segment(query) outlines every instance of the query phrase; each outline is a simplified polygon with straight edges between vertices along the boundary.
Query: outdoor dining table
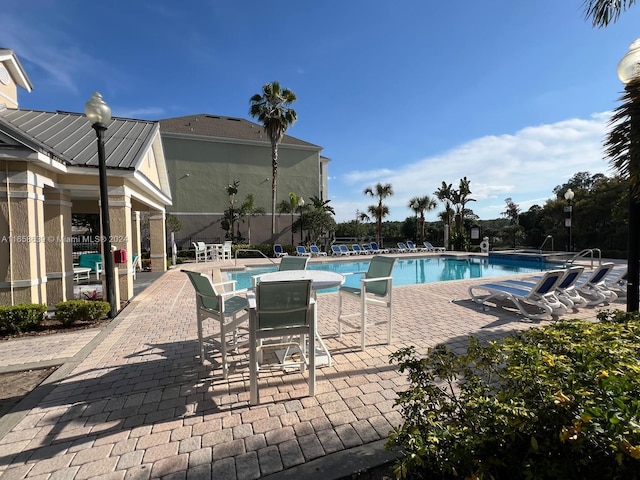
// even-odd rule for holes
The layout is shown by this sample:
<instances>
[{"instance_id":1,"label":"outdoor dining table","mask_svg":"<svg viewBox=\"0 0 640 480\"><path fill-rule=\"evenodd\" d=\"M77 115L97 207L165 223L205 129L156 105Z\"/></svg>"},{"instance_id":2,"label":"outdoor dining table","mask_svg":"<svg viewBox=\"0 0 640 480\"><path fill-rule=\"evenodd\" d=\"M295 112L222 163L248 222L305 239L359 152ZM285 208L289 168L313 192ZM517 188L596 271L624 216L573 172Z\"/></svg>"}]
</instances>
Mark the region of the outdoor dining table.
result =
<instances>
[{"instance_id":1,"label":"outdoor dining table","mask_svg":"<svg viewBox=\"0 0 640 480\"><path fill-rule=\"evenodd\" d=\"M212 244L206 244L206 256L212 260L221 260L223 257L223 249L224 245L221 243L214 243Z\"/></svg>"},{"instance_id":2,"label":"outdoor dining table","mask_svg":"<svg viewBox=\"0 0 640 480\"><path fill-rule=\"evenodd\" d=\"M338 273L324 270L286 270L266 273L253 277L254 285L257 281L262 282L311 280L311 288L316 299L318 290L337 287L343 284L345 280L344 276ZM325 364L331 367L331 355L326 345L317 330L317 320L315 335L319 344L320 352L316 351L316 365L319 366ZM255 299L250 299L249 304L255 308Z\"/></svg>"}]
</instances>

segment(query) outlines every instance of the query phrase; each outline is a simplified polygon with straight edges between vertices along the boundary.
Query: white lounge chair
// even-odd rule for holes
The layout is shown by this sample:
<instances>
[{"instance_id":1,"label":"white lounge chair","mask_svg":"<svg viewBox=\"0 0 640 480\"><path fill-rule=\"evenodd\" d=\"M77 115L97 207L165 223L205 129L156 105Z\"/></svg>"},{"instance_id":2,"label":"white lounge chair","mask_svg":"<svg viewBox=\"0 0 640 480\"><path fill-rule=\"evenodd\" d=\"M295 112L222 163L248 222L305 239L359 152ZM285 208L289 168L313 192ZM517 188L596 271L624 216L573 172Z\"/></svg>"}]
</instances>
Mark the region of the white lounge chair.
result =
<instances>
[{"instance_id":1,"label":"white lounge chair","mask_svg":"<svg viewBox=\"0 0 640 480\"><path fill-rule=\"evenodd\" d=\"M588 278L584 279L582 278L578 280L576 287L580 294L588 299L588 305L600 305L598 304L614 301L618 298L618 295L606 285L606 278L611 272L615 265L611 262L605 262L590 274Z\"/></svg>"},{"instance_id":2,"label":"white lounge chair","mask_svg":"<svg viewBox=\"0 0 640 480\"><path fill-rule=\"evenodd\" d=\"M588 305L588 301L580 294L576 287L577 282L584 272L584 267L578 266L574 266L566 270L564 275L556 288L556 294L558 299L569 308L575 308ZM509 279L504 282L512 285L530 287L535 286L535 282L541 278L540 275L522 280L517 280Z\"/></svg>"},{"instance_id":3,"label":"white lounge chair","mask_svg":"<svg viewBox=\"0 0 640 480\"><path fill-rule=\"evenodd\" d=\"M298 245L296 248L296 255L301 256L311 257L311 253L308 251L306 249L303 245Z\"/></svg>"},{"instance_id":4,"label":"white lounge chair","mask_svg":"<svg viewBox=\"0 0 640 480\"><path fill-rule=\"evenodd\" d=\"M370 246L374 254L383 253L389 253L390 251L389 249L385 248L380 248L377 243L378 242L370 242Z\"/></svg>"},{"instance_id":5,"label":"white lounge chair","mask_svg":"<svg viewBox=\"0 0 640 480\"><path fill-rule=\"evenodd\" d=\"M327 253L320 250L318 246L316 245L310 245L309 249L312 256L327 256Z\"/></svg>"},{"instance_id":6,"label":"white lounge chair","mask_svg":"<svg viewBox=\"0 0 640 480\"><path fill-rule=\"evenodd\" d=\"M283 257L288 255L288 253L284 251L281 244L274 244L273 247L274 256L277 258L279 257Z\"/></svg>"},{"instance_id":7,"label":"white lounge chair","mask_svg":"<svg viewBox=\"0 0 640 480\"><path fill-rule=\"evenodd\" d=\"M444 252L447 250L443 247L434 247L430 242L426 241L422 242L427 250L428 251L440 252Z\"/></svg>"},{"instance_id":8,"label":"white lounge chair","mask_svg":"<svg viewBox=\"0 0 640 480\"><path fill-rule=\"evenodd\" d=\"M515 305L523 316L529 319L538 320L550 316L558 316L566 313L567 307L556 297L555 290L565 274L564 270L552 270L546 272L540 280L533 287L512 285L498 282L475 285L468 288L472 301L484 305L488 301L509 301ZM484 295L473 293L476 289L486 291ZM530 307L535 307L538 311L532 312Z\"/></svg>"}]
</instances>

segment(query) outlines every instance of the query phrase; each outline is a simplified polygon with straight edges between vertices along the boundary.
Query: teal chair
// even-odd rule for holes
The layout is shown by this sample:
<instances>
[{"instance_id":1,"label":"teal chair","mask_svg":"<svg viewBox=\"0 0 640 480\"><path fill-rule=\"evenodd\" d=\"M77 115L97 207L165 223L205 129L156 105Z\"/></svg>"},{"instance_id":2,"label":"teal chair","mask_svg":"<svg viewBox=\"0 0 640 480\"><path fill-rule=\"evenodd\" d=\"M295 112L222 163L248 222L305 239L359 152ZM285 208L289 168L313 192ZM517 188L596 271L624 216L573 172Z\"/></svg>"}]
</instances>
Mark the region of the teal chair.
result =
<instances>
[{"instance_id":1,"label":"teal chair","mask_svg":"<svg viewBox=\"0 0 640 480\"><path fill-rule=\"evenodd\" d=\"M203 329L203 323L208 317L219 322L219 331L210 337L219 337L223 374L224 378L228 379L228 370L227 353L229 347L237 350L238 344L237 330L243 323L247 323L249 318L249 305L247 297L240 295L248 290L235 290L235 281L219 283L214 284L207 275L197 272L182 270L189 278L195 290L196 296L196 312L200 359L202 365L205 359ZM234 288L230 290L225 290L230 286Z\"/></svg>"},{"instance_id":2,"label":"teal chair","mask_svg":"<svg viewBox=\"0 0 640 480\"><path fill-rule=\"evenodd\" d=\"M315 302L312 297L311 280L294 281L259 282L255 290L255 308L250 310L249 331L250 395L250 405L257 405L259 401L258 376L260 369L271 368L281 370L294 366L299 367L303 373L308 363L308 377L309 396L315 396L316 371L315 344L316 315ZM280 350L283 354L282 360L271 364L260 363L265 350ZM286 354L294 349L300 353L296 360ZM300 341L293 341L296 336Z\"/></svg>"},{"instance_id":3,"label":"teal chair","mask_svg":"<svg viewBox=\"0 0 640 480\"><path fill-rule=\"evenodd\" d=\"M308 263L310 257L306 256L287 256L281 258L278 270L280 271L295 270L306 270Z\"/></svg>"},{"instance_id":4,"label":"teal chair","mask_svg":"<svg viewBox=\"0 0 640 480\"><path fill-rule=\"evenodd\" d=\"M364 275L360 282L360 287L340 286L338 294L338 332L341 337L343 324L361 332L361 350L366 351L366 332L368 324L367 313L367 306L372 305L387 308L387 344L391 344L392 330L392 272L396 258L379 255L372 258L367 272L357 272ZM357 300L361 310L356 313L344 313L344 301L347 297ZM374 326L385 322L385 321L370 322ZM358 317L359 321L351 320Z\"/></svg>"}]
</instances>

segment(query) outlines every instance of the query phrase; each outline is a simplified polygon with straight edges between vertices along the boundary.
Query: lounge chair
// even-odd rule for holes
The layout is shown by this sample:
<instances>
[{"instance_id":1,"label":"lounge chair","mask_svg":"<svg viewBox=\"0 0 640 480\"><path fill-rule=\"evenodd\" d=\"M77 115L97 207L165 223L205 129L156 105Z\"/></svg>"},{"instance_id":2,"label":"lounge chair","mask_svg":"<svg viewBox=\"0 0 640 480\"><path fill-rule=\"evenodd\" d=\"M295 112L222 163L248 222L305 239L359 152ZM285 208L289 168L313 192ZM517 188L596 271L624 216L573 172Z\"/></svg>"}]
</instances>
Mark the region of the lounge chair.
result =
<instances>
[{"instance_id":1,"label":"lounge chair","mask_svg":"<svg viewBox=\"0 0 640 480\"><path fill-rule=\"evenodd\" d=\"M576 285L580 277L584 272L584 267L578 266L574 266L566 270L564 275L556 288L556 295L559 300L569 308L576 308L580 306L587 306L588 300L581 296L576 287ZM530 279L518 280L508 279L504 283L523 286L531 288L535 285L535 281L542 277L531 277Z\"/></svg>"},{"instance_id":2,"label":"lounge chair","mask_svg":"<svg viewBox=\"0 0 640 480\"><path fill-rule=\"evenodd\" d=\"M396 251L399 253L408 253L409 251L405 243L401 242L397 242L397 247Z\"/></svg>"},{"instance_id":3,"label":"lounge chair","mask_svg":"<svg viewBox=\"0 0 640 480\"><path fill-rule=\"evenodd\" d=\"M273 247L274 256L277 258L279 257L283 257L288 255L288 253L284 251L281 245L282 244L274 244Z\"/></svg>"},{"instance_id":4,"label":"lounge chair","mask_svg":"<svg viewBox=\"0 0 640 480\"><path fill-rule=\"evenodd\" d=\"M412 241L407 240L406 243L407 246L410 252L415 252L413 253L419 252L426 251L426 248L421 247L417 247Z\"/></svg>"},{"instance_id":5,"label":"lounge chair","mask_svg":"<svg viewBox=\"0 0 640 480\"><path fill-rule=\"evenodd\" d=\"M588 300L588 305L596 305L617 300L618 295L606 285L606 277L610 274L614 267L614 263L610 262L605 262L600 265L587 279L580 278L576 286L579 293Z\"/></svg>"},{"instance_id":6,"label":"lounge chair","mask_svg":"<svg viewBox=\"0 0 640 480\"><path fill-rule=\"evenodd\" d=\"M426 241L422 242L427 250L428 251L440 252L444 252L447 250L443 247L434 247L430 242Z\"/></svg>"},{"instance_id":7,"label":"lounge chair","mask_svg":"<svg viewBox=\"0 0 640 480\"><path fill-rule=\"evenodd\" d=\"M377 254L380 253L389 253L389 249L385 248L380 248L377 243L378 242L370 242L371 250L372 248L373 253Z\"/></svg>"},{"instance_id":8,"label":"lounge chair","mask_svg":"<svg viewBox=\"0 0 640 480\"><path fill-rule=\"evenodd\" d=\"M316 245L311 245L309 248L312 256L327 256L327 253L320 250L318 246Z\"/></svg>"},{"instance_id":9,"label":"lounge chair","mask_svg":"<svg viewBox=\"0 0 640 480\"><path fill-rule=\"evenodd\" d=\"M351 254L347 251L348 252L343 252L340 247L339 245L332 245L331 247L332 251L332 255L337 256L347 255L347 256Z\"/></svg>"},{"instance_id":10,"label":"lounge chair","mask_svg":"<svg viewBox=\"0 0 640 480\"><path fill-rule=\"evenodd\" d=\"M536 320L551 316L558 316L566 313L567 307L556 297L555 290L565 274L564 270L551 270L546 272L540 280L532 286L519 286L496 282L476 285L469 287L469 291L472 301L484 305L488 301L509 301L515 305L523 316L532 320ZM474 289L483 290L488 293L481 295L474 293ZM540 311L534 312L526 308L533 306Z\"/></svg>"},{"instance_id":11,"label":"lounge chair","mask_svg":"<svg viewBox=\"0 0 640 480\"><path fill-rule=\"evenodd\" d=\"M267 367L281 369L291 366L298 366L303 372L308 362L309 371L308 380L309 396L315 396L316 370L315 326L316 322L315 303L312 298L311 279L279 282L260 282L256 288L256 308L251 310L249 325L250 405L259 404L258 370ZM280 362L269 365L257 363L265 349L289 351L292 347L299 351L299 359L287 361L287 356ZM274 343L262 343L266 339L276 339ZM299 343L292 341L293 337L300 337Z\"/></svg>"},{"instance_id":12,"label":"lounge chair","mask_svg":"<svg viewBox=\"0 0 640 480\"><path fill-rule=\"evenodd\" d=\"M620 270L613 269L605 279L605 284L607 288L616 292L620 296L625 296L627 291L628 277L628 269L625 267L624 269Z\"/></svg>"},{"instance_id":13,"label":"lounge chair","mask_svg":"<svg viewBox=\"0 0 640 480\"><path fill-rule=\"evenodd\" d=\"M301 256L311 257L311 253L307 251L305 247L302 245L298 245L296 248L296 255Z\"/></svg>"},{"instance_id":14,"label":"lounge chair","mask_svg":"<svg viewBox=\"0 0 640 480\"><path fill-rule=\"evenodd\" d=\"M363 250L365 254L372 254L374 253L371 247L368 243L364 243L366 244L362 244L362 250Z\"/></svg>"},{"instance_id":15,"label":"lounge chair","mask_svg":"<svg viewBox=\"0 0 640 480\"><path fill-rule=\"evenodd\" d=\"M364 251L359 244L352 244L352 247L351 247L354 254L362 255L368 253Z\"/></svg>"},{"instance_id":16,"label":"lounge chair","mask_svg":"<svg viewBox=\"0 0 640 480\"><path fill-rule=\"evenodd\" d=\"M360 287L340 286L338 297L338 335L342 336L342 325L345 324L355 329L360 329L361 337L361 350L365 352L366 344L366 331L368 323L367 314L367 305L370 304L386 308L388 312L386 320L387 326L387 344L391 344L392 330L392 271L396 258L379 255L372 258L367 272L356 272L365 275L360 281ZM360 307L360 312L345 314L343 306L344 298L353 298L357 300ZM351 321L352 317L358 317L360 321ZM377 325L385 321L371 323Z\"/></svg>"},{"instance_id":17,"label":"lounge chair","mask_svg":"<svg viewBox=\"0 0 640 480\"><path fill-rule=\"evenodd\" d=\"M345 255L357 254L357 252L355 252L349 249L347 245L343 244L342 243L339 247L342 254Z\"/></svg>"},{"instance_id":18,"label":"lounge chair","mask_svg":"<svg viewBox=\"0 0 640 480\"><path fill-rule=\"evenodd\" d=\"M197 272L182 270L189 278L195 290L196 296L196 314L200 359L200 363L204 364L205 355L204 348L203 322L209 317L219 322L219 329L212 337L218 337L222 359L223 376L226 380L228 376L227 350L229 346L237 349L238 344L237 331L239 327L249 319L249 302L243 295L247 290L235 290L235 281L226 282L214 284L207 275ZM230 343L228 339L230 335L232 339ZM225 290L231 285L231 290Z\"/></svg>"}]
</instances>

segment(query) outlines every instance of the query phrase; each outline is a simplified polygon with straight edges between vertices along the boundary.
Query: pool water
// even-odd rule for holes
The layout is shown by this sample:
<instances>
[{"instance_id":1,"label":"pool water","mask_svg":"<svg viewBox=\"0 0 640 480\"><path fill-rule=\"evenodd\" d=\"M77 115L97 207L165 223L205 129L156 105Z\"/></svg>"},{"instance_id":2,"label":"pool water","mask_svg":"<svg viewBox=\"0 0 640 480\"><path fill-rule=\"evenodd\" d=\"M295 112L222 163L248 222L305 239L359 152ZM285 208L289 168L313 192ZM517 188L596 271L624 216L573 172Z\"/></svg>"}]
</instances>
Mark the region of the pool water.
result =
<instances>
[{"instance_id":1,"label":"pool water","mask_svg":"<svg viewBox=\"0 0 640 480\"><path fill-rule=\"evenodd\" d=\"M493 261L485 257L473 257L459 258L431 256L427 258L399 258L396 262L392 273L394 286L410 285L455 280L505 276L521 273L536 273L556 266L551 264L516 263L512 262L504 263ZM313 263L308 264L308 269L326 270L343 274L358 272L366 272L369 265L370 259L344 261ZM251 276L276 271L277 267L272 265L267 267L249 267L243 270L225 272L228 279L237 281L236 288L251 288ZM346 275L345 280L345 285L359 287L361 275ZM337 288L322 290L322 293L336 292Z\"/></svg>"}]
</instances>

